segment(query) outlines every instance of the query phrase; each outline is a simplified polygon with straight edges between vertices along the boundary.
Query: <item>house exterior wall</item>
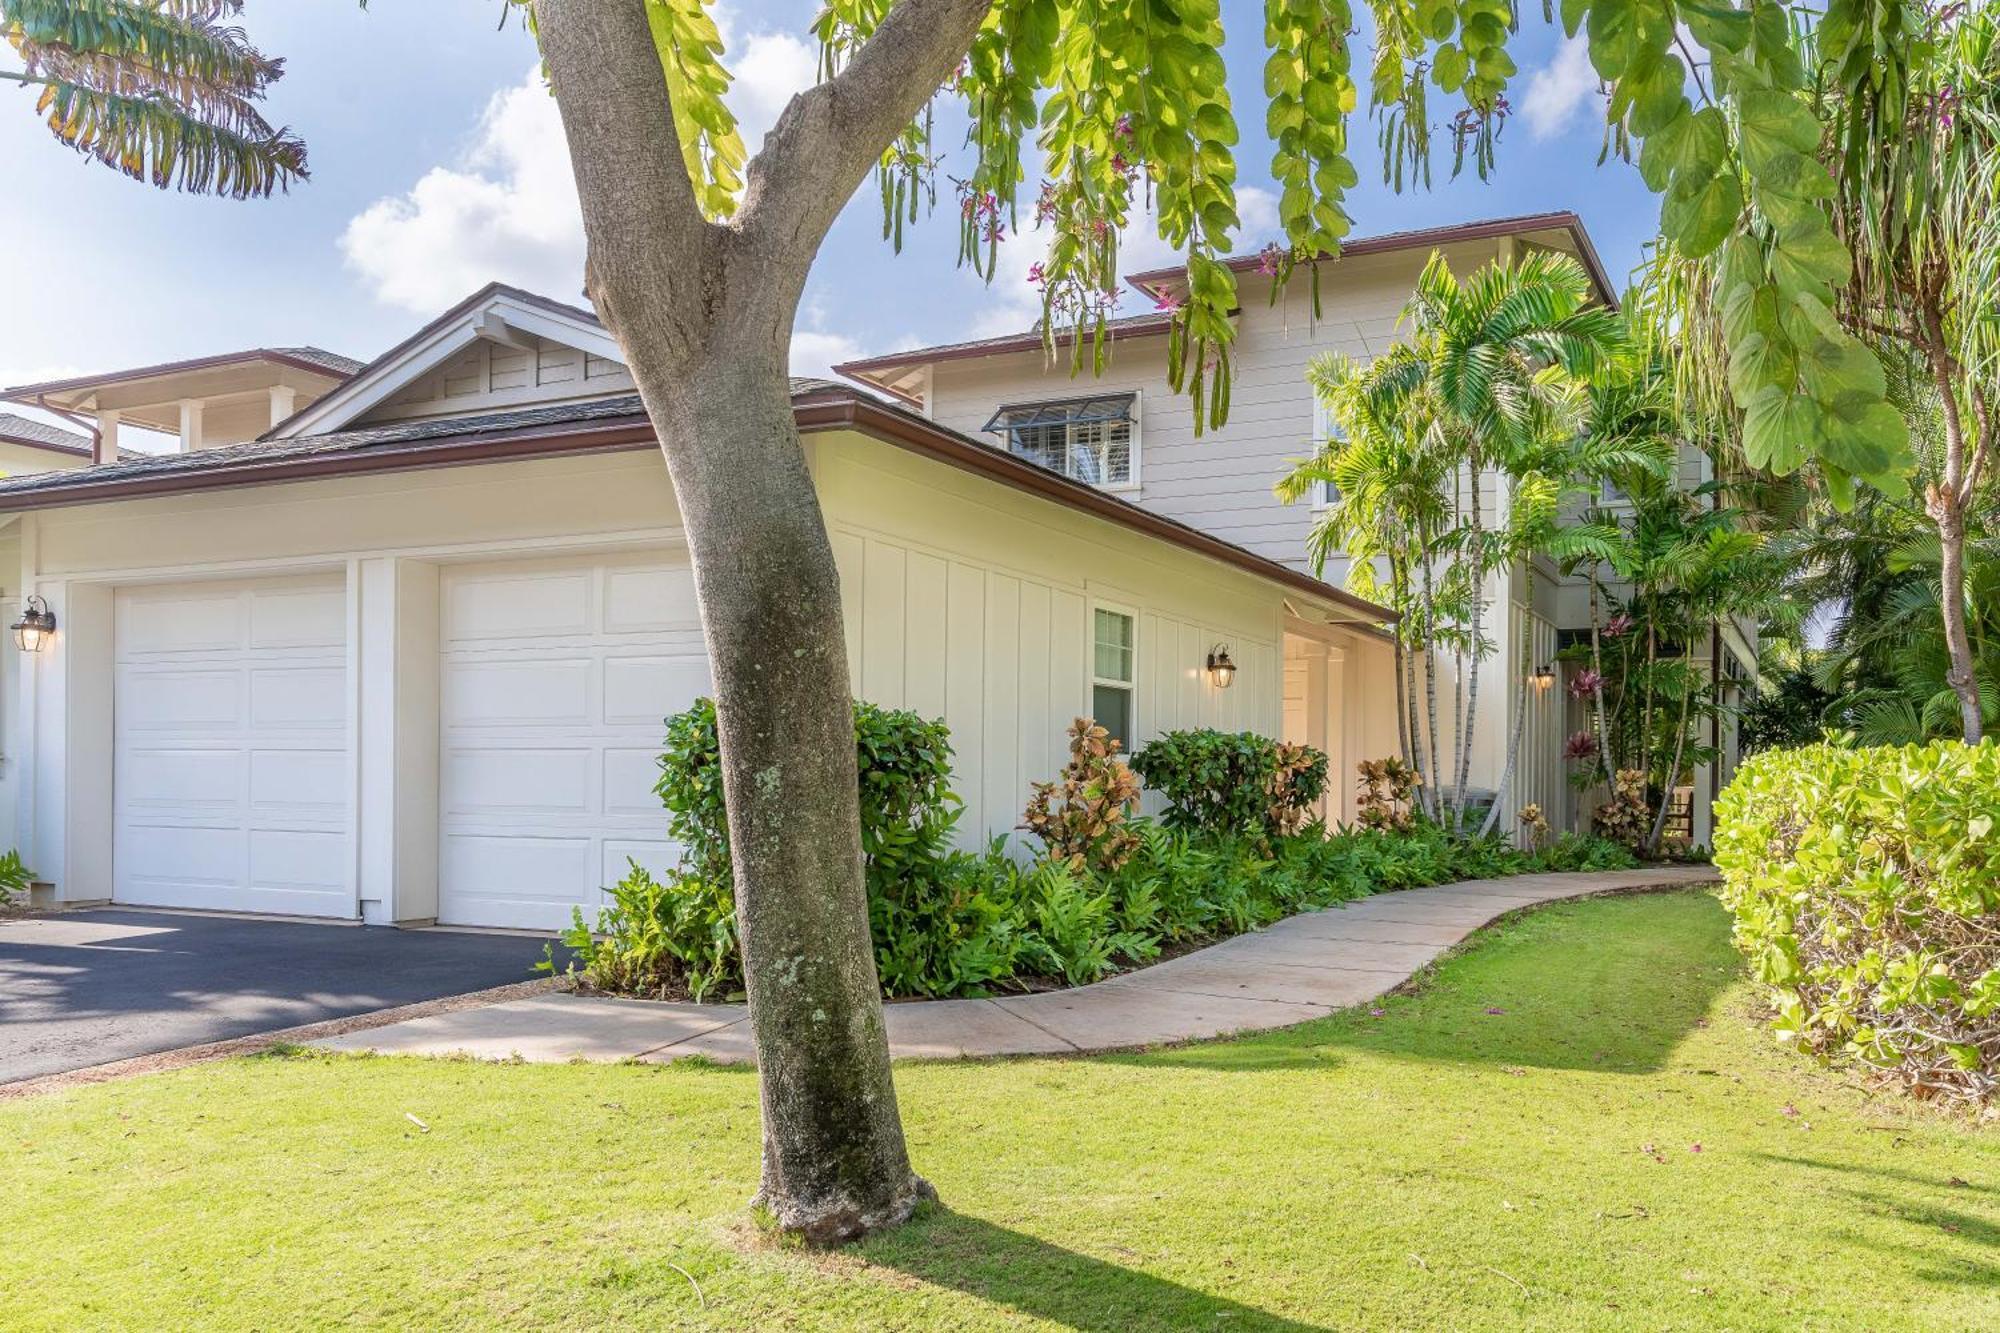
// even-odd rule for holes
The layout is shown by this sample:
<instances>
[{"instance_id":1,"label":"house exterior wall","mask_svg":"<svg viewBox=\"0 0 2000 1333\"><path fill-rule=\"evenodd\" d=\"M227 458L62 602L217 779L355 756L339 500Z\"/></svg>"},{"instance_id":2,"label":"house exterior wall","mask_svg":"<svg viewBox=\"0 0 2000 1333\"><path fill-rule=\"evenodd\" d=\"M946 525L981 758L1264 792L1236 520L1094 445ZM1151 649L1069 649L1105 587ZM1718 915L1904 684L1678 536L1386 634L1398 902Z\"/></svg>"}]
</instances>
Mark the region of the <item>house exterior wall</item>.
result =
<instances>
[{"instance_id":1,"label":"house exterior wall","mask_svg":"<svg viewBox=\"0 0 2000 1333\"><path fill-rule=\"evenodd\" d=\"M457 563L672 548L683 536L670 483L655 454L644 451L288 483L38 511L21 517L13 555L19 586L46 596L60 619L58 640L15 674L21 768L14 809L28 861L70 903L112 896L114 593L124 585L337 572L347 600L349 834L343 856L357 916L373 922L423 922L438 915L440 579ZM1282 723L1280 649L1287 606L1310 597L1116 524L848 431L809 436L808 451L841 568L850 664L860 696L946 718L952 727L967 843L1012 830L1033 782L1053 777L1064 756L1063 726L1086 709L1090 606L1102 601L1138 615L1137 729L1142 738L1176 726L1213 725L1277 733ZM1232 690L1216 690L1201 675L1206 651L1226 641L1240 668Z\"/></svg>"},{"instance_id":2,"label":"house exterior wall","mask_svg":"<svg viewBox=\"0 0 2000 1333\"><path fill-rule=\"evenodd\" d=\"M1167 389L1165 336L1134 337L1114 342L1104 375L1068 380L1066 361L1051 369L1039 349L933 364L926 412L946 427L998 444L984 429L998 406L1084 393L1138 391L1139 483L1128 498L1280 562L1306 569L1305 539L1313 518L1310 504L1279 505L1271 489L1294 461L1312 453L1318 427L1315 403L1304 376L1312 358L1329 351L1369 360L1394 342L1399 318L1429 252L1402 251L1337 261L1321 273L1321 318L1313 320L1309 278L1301 272L1276 305L1269 303L1267 283L1251 273L1239 277L1241 313L1234 347L1229 422L1197 437L1188 401ZM1504 239L1451 245L1444 252L1455 269L1464 273L1501 255ZM1330 567L1326 577L1338 584L1341 571Z\"/></svg>"}]
</instances>

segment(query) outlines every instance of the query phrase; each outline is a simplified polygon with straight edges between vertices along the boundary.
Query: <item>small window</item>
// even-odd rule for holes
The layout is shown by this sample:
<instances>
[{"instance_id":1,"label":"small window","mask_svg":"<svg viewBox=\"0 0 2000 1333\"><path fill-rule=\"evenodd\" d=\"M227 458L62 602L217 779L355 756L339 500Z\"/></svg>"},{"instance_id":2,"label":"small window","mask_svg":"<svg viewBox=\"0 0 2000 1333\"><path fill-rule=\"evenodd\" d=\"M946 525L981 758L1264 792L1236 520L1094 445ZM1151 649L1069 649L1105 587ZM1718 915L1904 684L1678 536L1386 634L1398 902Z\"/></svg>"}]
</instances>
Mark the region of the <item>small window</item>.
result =
<instances>
[{"instance_id":1,"label":"small window","mask_svg":"<svg viewBox=\"0 0 2000 1333\"><path fill-rule=\"evenodd\" d=\"M1608 477L1600 481L1599 502L1604 505L1613 506L1625 506L1631 504L1631 496Z\"/></svg>"},{"instance_id":2,"label":"small window","mask_svg":"<svg viewBox=\"0 0 2000 1333\"><path fill-rule=\"evenodd\" d=\"M1316 398L1314 404L1314 429L1312 448L1315 456L1343 447L1348 437L1326 406ZM1314 510L1329 508L1338 503L1341 494L1338 485L1328 478L1314 483L1310 498Z\"/></svg>"},{"instance_id":3,"label":"small window","mask_svg":"<svg viewBox=\"0 0 2000 1333\"><path fill-rule=\"evenodd\" d=\"M1094 719L1129 751L1132 743L1136 692L1136 625L1134 615L1099 606L1094 612L1092 680L1092 710Z\"/></svg>"},{"instance_id":4,"label":"small window","mask_svg":"<svg viewBox=\"0 0 2000 1333\"><path fill-rule=\"evenodd\" d=\"M1003 436L1011 453L1052 471L1092 485L1112 488L1129 486L1137 482L1135 393L1002 407L987 424L986 431Z\"/></svg>"}]
</instances>

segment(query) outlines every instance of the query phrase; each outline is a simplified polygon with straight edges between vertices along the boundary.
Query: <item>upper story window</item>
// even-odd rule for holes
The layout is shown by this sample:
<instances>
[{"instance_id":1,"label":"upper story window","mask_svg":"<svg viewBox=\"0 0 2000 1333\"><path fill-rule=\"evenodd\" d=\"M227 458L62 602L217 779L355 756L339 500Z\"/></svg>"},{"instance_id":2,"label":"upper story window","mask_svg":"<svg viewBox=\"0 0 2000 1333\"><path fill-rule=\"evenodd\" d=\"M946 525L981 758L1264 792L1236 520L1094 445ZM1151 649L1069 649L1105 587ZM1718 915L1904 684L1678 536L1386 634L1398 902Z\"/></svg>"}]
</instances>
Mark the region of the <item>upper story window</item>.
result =
<instances>
[{"instance_id":1,"label":"upper story window","mask_svg":"<svg viewBox=\"0 0 2000 1333\"><path fill-rule=\"evenodd\" d=\"M1138 483L1137 394L1125 393L1001 407L984 429L1004 437L1010 453L1078 481L1106 488L1130 487Z\"/></svg>"},{"instance_id":2,"label":"upper story window","mask_svg":"<svg viewBox=\"0 0 2000 1333\"><path fill-rule=\"evenodd\" d=\"M1312 444L1316 453L1338 452L1345 444L1347 439L1346 432L1334 418L1329 408L1314 395L1314 432ZM1314 483L1310 498L1314 509L1325 509L1337 504L1341 495L1338 485L1330 479L1323 479Z\"/></svg>"}]
</instances>

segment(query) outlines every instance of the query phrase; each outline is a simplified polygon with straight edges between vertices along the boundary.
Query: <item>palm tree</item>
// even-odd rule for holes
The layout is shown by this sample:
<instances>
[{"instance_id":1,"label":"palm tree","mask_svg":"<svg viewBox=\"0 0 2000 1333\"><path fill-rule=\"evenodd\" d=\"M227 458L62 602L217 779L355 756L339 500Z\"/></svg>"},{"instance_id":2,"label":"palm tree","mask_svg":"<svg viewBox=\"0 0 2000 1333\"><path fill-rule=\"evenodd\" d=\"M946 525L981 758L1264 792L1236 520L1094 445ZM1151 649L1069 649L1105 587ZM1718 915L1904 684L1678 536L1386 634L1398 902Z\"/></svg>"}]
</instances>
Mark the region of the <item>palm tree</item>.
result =
<instances>
[{"instance_id":1,"label":"palm tree","mask_svg":"<svg viewBox=\"0 0 2000 1333\"><path fill-rule=\"evenodd\" d=\"M1455 555L1469 586L1468 631L1456 656L1462 701L1454 706L1457 748L1449 805L1455 817L1463 810L1479 703L1478 663L1483 657L1484 582L1520 553L1490 533L1481 492L1489 479L1496 481L1502 513L1511 512L1531 458L1550 441L1574 435L1582 412L1581 383L1613 373L1627 344L1623 322L1614 310L1592 303L1592 283L1580 263L1567 255L1537 250L1515 261L1488 264L1460 283L1441 254L1432 254L1405 313L1411 337L1380 362L1375 391L1383 395L1385 416L1421 399L1436 419L1435 441L1452 463L1455 489L1462 488L1462 530Z\"/></svg>"},{"instance_id":2,"label":"palm tree","mask_svg":"<svg viewBox=\"0 0 2000 1333\"><path fill-rule=\"evenodd\" d=\"M305 144L285 128L272 128L256 107L283 72L283 61L260 54L241 29L224 23L240 12L243 0L0 0L0 34L22 62L19 70L0 69L0 80L40 89L36 109L60 141L112 168L159 187L242 198L267 195L307 176Z\"/></svg>"}]
</instances>

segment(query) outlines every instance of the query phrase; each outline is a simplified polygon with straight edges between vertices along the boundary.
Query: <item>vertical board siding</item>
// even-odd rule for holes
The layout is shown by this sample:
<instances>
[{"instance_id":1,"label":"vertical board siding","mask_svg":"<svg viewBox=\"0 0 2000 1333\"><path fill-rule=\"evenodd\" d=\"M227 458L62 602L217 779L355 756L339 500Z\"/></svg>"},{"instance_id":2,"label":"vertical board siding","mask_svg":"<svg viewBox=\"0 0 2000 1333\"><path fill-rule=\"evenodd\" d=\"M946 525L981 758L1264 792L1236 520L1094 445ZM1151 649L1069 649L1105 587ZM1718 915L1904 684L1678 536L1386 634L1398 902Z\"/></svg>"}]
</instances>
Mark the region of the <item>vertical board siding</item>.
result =
<instances>
[{"instance_id":1,"label":"vertical board siding","mask_svg":"<svg viewBox=\"0 0 2000 1333\"><path fill-rule=\"evenodd\" d=\"M1087 588L1055 583L921 549L877 534L837 529L832 540L840 571L852 679L860 696L878 704L943 718L952 733L955 789L966 805L959 832L961 845L980 846L996 835L1015 839L1032 783L1052 779L1068 755L1065 732L1072 720L1089 712L1092 595ZM1139 743L1168 730L1207 726L1279 734L1283 709L1281 664L1275 647L1139 606L1135 730ZM1226 641L1239 668L1234 688L1223 692L1207 684L1201 668L1209 647ZM1106 597L1112 606L1129 606L1127 597Z\"/></svg>"}]
</instances>

